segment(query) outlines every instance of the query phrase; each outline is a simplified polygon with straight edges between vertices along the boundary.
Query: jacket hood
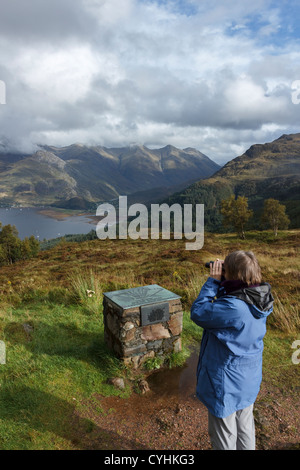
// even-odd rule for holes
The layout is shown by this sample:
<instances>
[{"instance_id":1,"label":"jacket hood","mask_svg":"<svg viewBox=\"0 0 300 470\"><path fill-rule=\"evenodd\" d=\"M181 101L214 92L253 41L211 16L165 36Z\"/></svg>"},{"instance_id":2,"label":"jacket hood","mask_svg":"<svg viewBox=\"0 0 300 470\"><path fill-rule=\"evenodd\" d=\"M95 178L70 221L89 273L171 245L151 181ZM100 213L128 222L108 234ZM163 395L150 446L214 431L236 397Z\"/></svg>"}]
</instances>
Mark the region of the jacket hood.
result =
<instances>
[{"instance_id":1,"label":"jacket hood","mask_svg":"<svg viewBox=\"0 0 300 470\"><path fill-rule=\"evenodd\" d=\"M244 287L239 289L235 291L230 292L229 296L230 295L245 301L253 307L251 310L252 314L256 317L259 318L267 316L271 313L273 306L274 299L271 292L271 288L270 284L266 283L262 283L258 286Z\"/></svg>"}]
</instances>

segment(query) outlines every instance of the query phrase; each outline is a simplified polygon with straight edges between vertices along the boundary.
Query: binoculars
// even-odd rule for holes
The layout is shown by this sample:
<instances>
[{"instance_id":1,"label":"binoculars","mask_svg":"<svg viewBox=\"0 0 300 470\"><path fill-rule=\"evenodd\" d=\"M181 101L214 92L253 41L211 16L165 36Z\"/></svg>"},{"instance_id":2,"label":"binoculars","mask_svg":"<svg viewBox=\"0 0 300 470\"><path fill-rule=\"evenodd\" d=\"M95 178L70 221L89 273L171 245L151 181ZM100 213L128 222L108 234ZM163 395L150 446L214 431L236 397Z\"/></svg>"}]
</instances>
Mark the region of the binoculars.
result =
<instances>
[{"instance_id":1,"label":"binoculars","mask_svg":"<svg viewBox=\"0 0 300 470\"><path fill-rule=\"evenodd\" d=\"M214 262L215 261L209 261L211 262L206 262L205 265L206 268L210 269L210 264L212 264L213 266ZM224 262L222 265L222 274L223 274L225 273Z\"/></svg>"}]
</instances>

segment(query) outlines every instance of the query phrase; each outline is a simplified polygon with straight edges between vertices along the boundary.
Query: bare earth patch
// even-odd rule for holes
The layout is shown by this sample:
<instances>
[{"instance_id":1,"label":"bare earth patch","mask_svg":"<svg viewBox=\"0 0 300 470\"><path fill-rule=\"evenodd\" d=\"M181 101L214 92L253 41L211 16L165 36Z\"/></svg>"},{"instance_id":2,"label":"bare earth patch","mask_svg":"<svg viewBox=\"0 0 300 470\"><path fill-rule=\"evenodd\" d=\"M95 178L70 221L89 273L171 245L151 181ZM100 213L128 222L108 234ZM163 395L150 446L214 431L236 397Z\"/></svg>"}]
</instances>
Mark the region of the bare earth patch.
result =
<instances>
[{"instance_id":1,"label":"bare earth patch","mask_svg":"<svg viewBox=\"0 0 300 470\"><path fill-rule=\"evenodd\" d=\"M87 401L84 405L85 410L81 417L94 423L93 431L78 436L79 447L87 449L122 450L211 450L208 432L207 410L196 397L191 381L183 394L183 385L179 394L172 391L170 382L170 394L166 393L168 386L163 387L164 392L159 395L152 389L144 395L133 393L130 398L126 399L115 397L93 397L93 404ZM261 391L256 402L254 411L256 424L257 450L299 450L299 433L300 429L298 400L291 396L284 396L279 389L262 384ZM95 403L97 403L98 412L95 412Z\"/></svg>"}]
</instances>

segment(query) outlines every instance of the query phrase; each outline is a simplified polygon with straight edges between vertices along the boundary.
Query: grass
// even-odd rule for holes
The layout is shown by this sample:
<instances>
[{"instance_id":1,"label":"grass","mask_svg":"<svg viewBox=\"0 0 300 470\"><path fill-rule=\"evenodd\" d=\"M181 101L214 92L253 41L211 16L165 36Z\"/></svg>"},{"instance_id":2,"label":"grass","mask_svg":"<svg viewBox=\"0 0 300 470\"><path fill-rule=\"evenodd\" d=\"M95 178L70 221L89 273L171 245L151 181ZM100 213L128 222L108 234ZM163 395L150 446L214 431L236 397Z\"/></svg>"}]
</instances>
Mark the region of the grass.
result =
<instances>
[{"instance_id":1,"label":"grass","mask_svg":"<svg viewBox=\"0 0 300 470\"><path fill-rule=\"evenodd\" d=\"M83 307L55 305L45 302L35 303L24 310L20 307L11 312L14 321L1 315L2 336L6 344L7 354L6 365L1 365L0 410L0 445L2 449L29 449L36 448L36 440L24 439L24 430L33 429L35 437L49 432L57 434L62 438L64 434L69 437L73 432L69 422L78 403L95 393L106 395L117 394L127 397L129 389L121 392L106 383L113 374L124 375L122 364L104 347L103 330L99 316L87 314ZM51 438L47 444L43 441L44 448L57 448L57 443ZM30 324L32 329L28 334L23 327ZM68 448L70 444L65 439L63 447ZM1 428L5 428L4 434Z\"/></svg>"},{"instance_id":2,"label":"grass","mask_svg":"<svg viewBox=\"0 0 300 470\"><path fill-rule=\"evenodd\" d=\"M102 300L101 279L100 277L94 274L92 270L84 272L79 272L70 276L70 281L71 287L73 291L74 296L74 300L78 302L83 308L87 313L94 314L100 314Z\"/></svg>"},{"instance_id":3,"label":"grass","mask_svg":"<svg viewBox=\"0 0 300 470\"><path fill-rule=\"evenodd\" d=\"M292 360L292 355L295 349L292 349L292 345L295 339L296 338L300 339L300 335L289 334L281 332L276 329L269 329L264 340L264 352L263 356L264 364L264 380L268 383L270 388L274 387L274 388L278 389L283 397L288 397L293 400L296 405L299 401L300 368L299 364L294 364ZM272 396L270 396L268 400L272 401Z\"/></svg>"},{"instance_id":4,"label":"grass","mask_svg":"<svg viewBox=\"0 0 300 470\"><path fill-rule=\"evenodd\" d=\"M206 234L204 248L196 252L187 252L181 240L142 240L102 241L96 240L80 243L62 243L50 250L41 252L38 258L17 263L12 266L2 267L0 274L0 340L5 342L7 354L5 365L0 365L0 448L5 450L24 449L73 449L84 448L84 443L78 435L88 435L94 428L93 420L80 418L81 411L91 403L97 395L116 395L126 398L131 392L131 371L113 356L105 346L102 316L102 292L156 283L181 295L184 309L182 341L183 352L169 357L169 367L177 367L183 364L189 353L189 345L200 341L202 331L188 319L190 307L208 275L203 263L217 257L222 257L234 249L252 249L257 255L262 267L264 278L271 283L275 299L274 314L269 317L264 356L267 379L276 385L279 377L284 377L284 390L297 390L295 385L299 379L299 367L291 362L291 343L299 337L299 231L279 232L276 240L270 232L249 232L246 240L240 240L233 234ZM126 385L125 390L118 390L108 383L108 379L115 376L124 377ZM162 366L158 361L146 364L150 368Z\"/></svg>"}]
</instances>

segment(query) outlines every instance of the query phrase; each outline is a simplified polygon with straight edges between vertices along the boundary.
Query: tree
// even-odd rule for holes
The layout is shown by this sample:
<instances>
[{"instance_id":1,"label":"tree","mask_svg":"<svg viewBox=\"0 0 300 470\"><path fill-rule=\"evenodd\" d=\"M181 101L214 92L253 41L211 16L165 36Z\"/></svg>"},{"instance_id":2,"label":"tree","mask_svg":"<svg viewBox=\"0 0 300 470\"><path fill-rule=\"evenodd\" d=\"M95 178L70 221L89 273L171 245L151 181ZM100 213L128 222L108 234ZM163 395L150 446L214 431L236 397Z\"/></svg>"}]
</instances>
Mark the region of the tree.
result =
<instances>
[{"instance_id":1,"label":"tree","mask_svg":"<svg viewBox=\"0 0 300 470\"><path fill-rule=\"evenodd\" d=\"M30 243L28 237L27 238L26 236L21 245L21 259L29 259L31 256L31 250Z\"/></svg>"},{"instance_id":2,"label":"tree","mask_svg":"<svg viewBox=\"0 0 300 470\"><path fill-rule=\"evenodd\" d=\"M30 253L31 257L35 257L38 255L40 248L40 244L39 240L37 240L32 234L29 238Z\"/></svg>"},{"instance_id":3,"label":"tree","mask_svg":"<svg viewBox=\"0 0 300 470\"><path fill-rule=\"evenodd\" d=\"M20 259L21 251L21 241L18 237L18 232L15 226L9 224L2 227L0 234L0 244L2 247L5 257L7 263L10 264L14 263L18 259Z\"/></svg>"},{"instance_id":4,"label":"tree","mask_svg":"<svg viewBox=\"0 0 300 470\"><path fill-rule=\"evenodd\" d=\"M278 230L279 228L284 229L288 228L290 221L289 217L285 214L286 207L277 200L271 198L266 200L265 199L263 211L261 218L261 224L265 224L273 230L275 236L277 236Z\"/></svg>"},{"instance_id":5,"label":"tree","mask_svg":"<svg viewBox=\"0 0 300 470\"><path fill-rule=\"evenodd\" d=\"M223 216L223 222L225 226L233 226L238 233L239 237L243 239L245 238L245 225L249 218L253 215L253 211L248 209L248 199L243 196L238 196L236 200L234 195L231 195L229 198L221 201L221 213Z\"/></svg>"},{"instance_id":6,"label":"tree","mask_svg":"<svg viewBox=\"0 0 300 470\"><path fill-rule=\"evenodd\" d=\"M15 226L9 225L2 226L0 222L0 228L2 227L2 230L0 232L0 265L11 264L21 259L25 260L33 257L37 256L40 248L40 244L38 240L33 236L27 237L22 241L18 236L18 232Z\"/></svg>"}]
</instances>

